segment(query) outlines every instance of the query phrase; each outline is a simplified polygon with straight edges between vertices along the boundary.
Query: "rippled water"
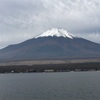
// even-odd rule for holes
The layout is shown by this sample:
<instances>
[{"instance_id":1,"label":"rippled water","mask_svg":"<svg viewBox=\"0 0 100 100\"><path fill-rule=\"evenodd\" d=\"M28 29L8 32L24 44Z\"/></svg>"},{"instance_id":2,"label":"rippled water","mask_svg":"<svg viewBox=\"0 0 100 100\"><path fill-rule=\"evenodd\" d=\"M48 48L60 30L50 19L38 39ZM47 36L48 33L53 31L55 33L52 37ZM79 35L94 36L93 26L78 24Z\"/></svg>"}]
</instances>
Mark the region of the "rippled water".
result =
<instances>
[{"instance_id":1,"label":"rippled water","mask_svg":"<svg viewBox=\"0 0 100 100\"><path fill-rule=\"evenodd\" d=\"M22 74L24 73L18 74L0 74L0 100L100 100L100 72L64 72L60 73L60 72L58 73L31 73L27 74L29 73Z\"/></svg>"}]
</instances>

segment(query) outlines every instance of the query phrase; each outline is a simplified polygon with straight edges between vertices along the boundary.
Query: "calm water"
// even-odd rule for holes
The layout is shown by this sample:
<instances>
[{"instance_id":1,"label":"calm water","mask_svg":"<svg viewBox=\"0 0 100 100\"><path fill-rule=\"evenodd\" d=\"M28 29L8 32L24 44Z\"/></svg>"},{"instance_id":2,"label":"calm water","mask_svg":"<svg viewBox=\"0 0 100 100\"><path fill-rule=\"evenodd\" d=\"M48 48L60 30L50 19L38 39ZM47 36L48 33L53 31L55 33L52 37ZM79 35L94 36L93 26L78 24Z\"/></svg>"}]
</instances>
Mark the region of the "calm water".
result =
<instances>
[{"instance_id":1,"label":"calm water","mask_svg":"<svg viewBox=\"0 0 100 100\"><path fill-rule=\"evenodd\" d=\"M64 72L62 73L35 73L27 74L29 73L23 74L0 74L0 100L100 100L100 72Z\"/></svg>"}]
</instances>

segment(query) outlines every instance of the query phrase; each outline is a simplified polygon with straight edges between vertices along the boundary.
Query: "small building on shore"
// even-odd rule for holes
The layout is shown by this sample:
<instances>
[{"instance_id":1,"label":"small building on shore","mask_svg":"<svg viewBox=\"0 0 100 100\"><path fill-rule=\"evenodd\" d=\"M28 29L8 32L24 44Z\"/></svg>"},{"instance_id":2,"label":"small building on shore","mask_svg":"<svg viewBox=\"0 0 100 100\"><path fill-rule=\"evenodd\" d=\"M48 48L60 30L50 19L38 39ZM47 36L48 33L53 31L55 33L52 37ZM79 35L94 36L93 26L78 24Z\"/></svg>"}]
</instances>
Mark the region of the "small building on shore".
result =
<instances>
[{"instance_id":1,"label":"small building on shore","mask_svg":"<svg viewBox=\"0 0 100 100\"><path fill-rule=\"evenodd\" d=\"M44 72L54 72L54 70L52 69L45 69Z\"/></svg>"}]
</instances>

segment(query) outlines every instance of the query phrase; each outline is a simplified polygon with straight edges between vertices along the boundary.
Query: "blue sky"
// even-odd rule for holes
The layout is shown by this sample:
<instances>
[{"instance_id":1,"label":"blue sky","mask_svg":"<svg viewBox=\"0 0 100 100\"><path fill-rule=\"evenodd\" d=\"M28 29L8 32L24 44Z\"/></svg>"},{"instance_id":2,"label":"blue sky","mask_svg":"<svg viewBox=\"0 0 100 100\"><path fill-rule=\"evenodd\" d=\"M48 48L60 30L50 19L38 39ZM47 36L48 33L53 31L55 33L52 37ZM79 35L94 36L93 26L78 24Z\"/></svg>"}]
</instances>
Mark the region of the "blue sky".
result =
<instances>
[{"instance_id":1,"label":"blue sky","mask_svg":"<svg viewBox=\"0 0 100 100\"><path fill-rule=\"evenodd\" d=\"M2 48L8 45L13 44L19 43L30 38L32 38L37 35L51 28L63 28L70 32L71 33L77 35L95 42L100 43L100 0L0 0L0 48Z\"/></svg>"}]
</instances>

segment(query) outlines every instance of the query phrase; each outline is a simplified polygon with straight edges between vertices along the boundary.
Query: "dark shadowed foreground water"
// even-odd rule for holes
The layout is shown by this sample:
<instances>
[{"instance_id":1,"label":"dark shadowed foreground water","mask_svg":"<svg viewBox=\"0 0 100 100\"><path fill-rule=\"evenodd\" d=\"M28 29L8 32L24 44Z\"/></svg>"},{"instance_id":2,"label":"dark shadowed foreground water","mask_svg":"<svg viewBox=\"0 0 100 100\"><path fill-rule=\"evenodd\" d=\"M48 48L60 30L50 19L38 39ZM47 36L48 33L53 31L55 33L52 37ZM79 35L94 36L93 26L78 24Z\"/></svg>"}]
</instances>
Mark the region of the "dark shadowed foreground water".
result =
<instances>
[{"instance_id":1,"label":"dark shadowed foreground water","mask_svg":"<svg viewBox=\"0 0 100 100\"><path fill-rule=\"evenodd\" d=\"M61 73L35 73L27 74L29 73L24 74L20 73L21 74L0 74L0 100L100 100L100 72L63 72Z\"/></svg>"}]
</instances>

